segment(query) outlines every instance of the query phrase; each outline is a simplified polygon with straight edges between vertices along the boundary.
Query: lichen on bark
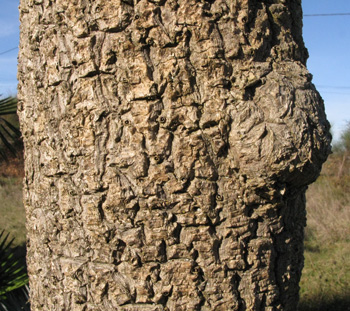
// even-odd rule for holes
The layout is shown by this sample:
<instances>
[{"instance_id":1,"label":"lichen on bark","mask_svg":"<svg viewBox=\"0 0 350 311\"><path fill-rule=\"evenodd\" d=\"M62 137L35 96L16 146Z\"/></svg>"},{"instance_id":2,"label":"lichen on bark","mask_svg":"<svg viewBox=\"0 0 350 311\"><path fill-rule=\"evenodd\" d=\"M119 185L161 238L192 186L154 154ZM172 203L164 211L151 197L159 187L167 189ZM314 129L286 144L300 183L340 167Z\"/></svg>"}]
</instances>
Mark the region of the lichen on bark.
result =
<instances>
[{"instance_id":1,"label":"lichen on bark","mask_svg":"<svg viewBox=\"0 0 350 311\"><path fill-rule=\"evenodd\" d=\"M311 81L311 76L305 67L307 56L301 34L301 1L213 0L114 0L108 1L20 0L21 35L18 74L19 113L24 140L26 173L24 188L28 235L28 269L30 276L32 310L118 310L125 311L238 310L296 310L298 299L298 284L303 264L303 228L305 224L305 192L307 185L316 179L330 150L330 135L322 100Z\"/></svg>"}]
</instances>

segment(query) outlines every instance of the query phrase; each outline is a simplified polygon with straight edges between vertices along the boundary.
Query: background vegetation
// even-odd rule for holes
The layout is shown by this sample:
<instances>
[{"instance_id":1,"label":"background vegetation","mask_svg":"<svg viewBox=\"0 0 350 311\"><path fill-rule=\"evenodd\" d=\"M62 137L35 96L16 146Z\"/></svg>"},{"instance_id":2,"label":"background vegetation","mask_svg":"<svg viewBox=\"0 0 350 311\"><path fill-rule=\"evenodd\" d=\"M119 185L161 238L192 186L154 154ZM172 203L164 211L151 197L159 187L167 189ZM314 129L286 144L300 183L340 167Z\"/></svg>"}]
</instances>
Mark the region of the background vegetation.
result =
<instances>
[{"instance_id":1,"label":"background vegetation","mask_svg":"<svg viewBox=\"0 0 350 311\"><path fill-rule=\"evenodd\" d=\"M310 186L307 192L307 203L308 225L306 229L305 252L305 265L301 282L301 294L300 311L350 311L350 179L350 122L340 140L334 147L334 152L324 166L320 178ZM17 157L14 157L11 151L4 143L0 141L0 148L8 160L6 161L4 157L0 159L0 233L3 229L15 238L13 246L17 248L15 253L24 266L25 243L25 215L22 200L22 187L23 169L22 144L16 144ZM18 299L25 299L26 291L16 294ZM7 309L2 307L0 298L0 310L20 310L13 307ZM14 119L5 119L13 124L18 122ZM29 305L26 305L24 310L29 310ZM12 294L12 301L17 302L14 298Z\"/></svg>"},{"instance_id":2,"label":"background vegetation","mask_svg":"<svg viewBox=\"0 0 350 311\"><path fill-rule=\"evenodd\" d=\"M305 264L301 281L301 296L300 311L350 311L350 159L349 152L342 147L330 157L323 167L322 174L316 182L310 186L307 192L307 221L305 245Z\"/></svg>"}]
</instances>

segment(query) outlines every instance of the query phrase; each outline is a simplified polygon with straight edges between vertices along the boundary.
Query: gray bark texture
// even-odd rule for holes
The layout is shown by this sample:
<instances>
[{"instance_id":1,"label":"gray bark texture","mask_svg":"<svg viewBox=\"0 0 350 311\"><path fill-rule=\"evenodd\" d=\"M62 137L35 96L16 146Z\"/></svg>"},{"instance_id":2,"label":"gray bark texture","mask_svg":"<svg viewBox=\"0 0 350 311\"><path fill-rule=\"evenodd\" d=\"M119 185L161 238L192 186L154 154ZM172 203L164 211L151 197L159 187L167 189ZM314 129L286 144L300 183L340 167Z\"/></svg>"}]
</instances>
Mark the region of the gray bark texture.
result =
<instances>
[{"instance_id":1,"label":"gray bark texture","mask_svg":"<svg viewBox=\"0 0 350 311\"><path fill-rule=\"evenodd\" d=\"M302 38L302 14L300 0L20 0L21 32L18 75L19 112L25 145L25 163L24 198L27 218L28 252L32 310L73 311L158 311L297 310L299 284L303 264L303 229L305 225L305 191L308 184L315 180L330 150L329 124L326 119L322 100L311 82L311 76L305 66L307 55Z\"/></svg>"}]
</instances>

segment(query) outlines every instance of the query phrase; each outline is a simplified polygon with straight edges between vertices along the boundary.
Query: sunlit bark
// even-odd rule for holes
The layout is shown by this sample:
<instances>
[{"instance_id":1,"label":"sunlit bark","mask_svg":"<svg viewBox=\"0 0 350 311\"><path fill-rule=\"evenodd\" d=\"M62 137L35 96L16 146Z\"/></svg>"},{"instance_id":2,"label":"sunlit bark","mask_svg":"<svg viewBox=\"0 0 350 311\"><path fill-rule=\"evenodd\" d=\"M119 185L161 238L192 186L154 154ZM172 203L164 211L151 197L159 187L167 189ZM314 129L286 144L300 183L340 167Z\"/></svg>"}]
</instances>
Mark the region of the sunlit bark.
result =
<instances>
[{"instance_id":1,"label":"sunlit bark","mask_svg":"<svg viewBox=\"0 0 350 311\"><path fill-rule=\"evenodd\" d=\"M20 0L21 38L19 60L19 111L25 146L26 176L24 186L28 236L28 268L30 276L32 310L116 310L120 311L243 310L296 310L299 281L303 264L303 228L305 224L305 189L317 176L329 152L330 138L322 101L311 82L311 76L305 68L307 55L301 35L301 1L215 0L95 0Z\"/></svg>"}]
</instances>

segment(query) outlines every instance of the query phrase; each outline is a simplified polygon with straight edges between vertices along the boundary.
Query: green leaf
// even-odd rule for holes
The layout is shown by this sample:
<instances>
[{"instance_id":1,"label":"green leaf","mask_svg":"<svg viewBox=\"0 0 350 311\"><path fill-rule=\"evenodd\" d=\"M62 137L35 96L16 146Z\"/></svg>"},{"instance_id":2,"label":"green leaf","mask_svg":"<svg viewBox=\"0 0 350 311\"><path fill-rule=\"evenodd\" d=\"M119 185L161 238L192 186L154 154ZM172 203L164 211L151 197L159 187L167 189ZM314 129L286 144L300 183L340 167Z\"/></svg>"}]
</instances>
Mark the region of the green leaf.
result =
<instances>
[{"instance_id":1,"label":"green leaf","mask_svg":"<svg viewBox=\"0 0 350 311\"><path fill-rule=\"evenodd\" d=\"M17 107L17 98L13 97L6 97L8 98L0 99L0 115L3 115L16 113Z\"/></svg>"},{"instance_id":2,"label":"green leaf","mask_svg":"<svg viewBox=\"0 0 350 311\"><path fill-rule=\"evenodd\" d=\"M16 144L21 136L20 130L15 126L5 119L4 116L11 115L15 115L17 110L17 98L13 97L8 97L0 100L0 141L4 145L0 149L0 158L7 161L8 159L6 154L6 150L8 150L15 156L17 155L16 148Z\"/></svg>"},{"instance_id":3,"label":"green leaf","mask_svg":"<svg viewBox=\"0 0 350 311\"><path fill-rule=\"evenodd\" d=\"M16 289L21 287L28 283L28 278L25 269L25 265L18 260L15 259L15 249L11 248L14 239L9 240L9 234L5 234L5 232L1 230L0 235L0 300L3 299L5 294Z\"/></svg>"}]
</instances>

